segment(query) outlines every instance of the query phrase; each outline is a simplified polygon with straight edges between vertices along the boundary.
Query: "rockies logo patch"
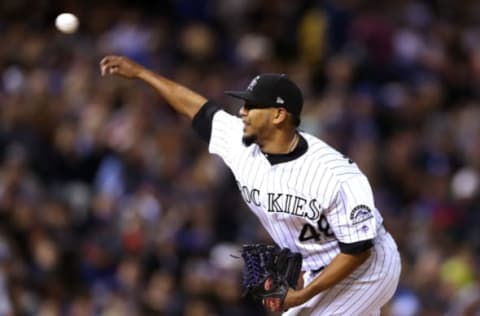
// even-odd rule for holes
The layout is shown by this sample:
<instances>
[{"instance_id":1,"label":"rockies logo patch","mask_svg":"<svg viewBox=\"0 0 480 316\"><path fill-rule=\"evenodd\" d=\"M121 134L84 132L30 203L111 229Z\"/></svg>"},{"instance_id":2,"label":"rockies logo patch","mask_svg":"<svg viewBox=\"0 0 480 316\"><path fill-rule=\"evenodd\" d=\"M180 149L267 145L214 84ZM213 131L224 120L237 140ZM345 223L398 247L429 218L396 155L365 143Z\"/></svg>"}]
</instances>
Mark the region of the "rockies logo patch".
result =
<instances>
[{"instance_id":1,"label":"rockies logo patch","mask_svg":"<svg viewBox=\"0 0 480 316\"><path fill-rule=\"evenodd\" d=\"M352 223L354 225L365 221L373 217L373 214L371 210L368 206L364 205L357 205L352 211L350 215L350 219Z\"/></svg>"}]
</instances>

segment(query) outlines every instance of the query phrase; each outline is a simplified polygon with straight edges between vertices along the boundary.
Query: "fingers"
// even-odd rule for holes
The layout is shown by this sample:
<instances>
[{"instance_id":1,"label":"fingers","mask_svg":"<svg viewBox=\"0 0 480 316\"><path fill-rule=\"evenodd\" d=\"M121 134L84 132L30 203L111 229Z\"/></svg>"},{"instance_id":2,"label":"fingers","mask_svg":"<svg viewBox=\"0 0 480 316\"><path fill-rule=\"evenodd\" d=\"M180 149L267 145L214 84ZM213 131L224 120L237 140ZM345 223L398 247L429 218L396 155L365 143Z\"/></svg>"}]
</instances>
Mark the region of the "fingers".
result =
<instances>
[{"instance_id":1,"label":"fingers","mask_svg":"<svg viewBox=\"0 0 480 316\"><path fill-rule=\"evenodd\" d=\"M277 298L267 298L263 300L263 304L267 310L268 309L269 311L276 312L280 311L282 310L281 306L282 308L281 300Z\"/></svg>"},{"instance_id":2,"label":"fingers","mask_svg":"<svg viewBox=\"0 0 480 316\"><path fill-rule=\"evenodd\" d=\"M297 287L296 289L298 290L303 289L304 285L304 281L303 277L305 273L305 271L301 271L300 275L299 275L297 283Z\"/></svg>"},{"instance_id":3,"label":"fingers","mask_svg":"<svg viewBox=\"0 0 480 316\"><path fill-rule=\"evenodd\" d=\"M120 63L122 59L122 57L116 56L106 56L100 61L100 65L101 75L104 76L108 74L115 74L118 72Z\"/></svg>"},{"instance_id":4,"label":"fingers","mask_svg":"<svg viewBox=\"0 0 480 316\"><path fill-rule=\"evenodd\" d=\"M142 69L142 67L126 57L121 56L117 56L111 55L113 56L107 56L103 58L100 62L100 68L102 76L109 75L116 75L121 76L127 78L133 78L137 76Z\"/></svg>"}]
</instances>

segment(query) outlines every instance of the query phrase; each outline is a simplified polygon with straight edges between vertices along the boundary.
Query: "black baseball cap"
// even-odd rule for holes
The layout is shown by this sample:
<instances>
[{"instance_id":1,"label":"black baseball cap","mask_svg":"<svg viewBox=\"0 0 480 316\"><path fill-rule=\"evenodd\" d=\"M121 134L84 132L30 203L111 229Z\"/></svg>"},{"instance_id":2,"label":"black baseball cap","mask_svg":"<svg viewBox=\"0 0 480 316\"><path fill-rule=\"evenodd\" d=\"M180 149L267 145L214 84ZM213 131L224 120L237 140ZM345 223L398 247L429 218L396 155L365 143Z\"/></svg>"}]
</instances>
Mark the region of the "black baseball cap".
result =
<instances>
[{"instance_id":1,"label":"black baseball cap","mask_svg":"<svg viewBox=\"0 0 480 316\"><path fill-rule=\"evenodd\" d=\"M297 85L289 79L287 75L283 74L278 74L268 73L256 76L249 84L245 91L225 91L225 94L245 100L248 104L253 105L258 108L279 107L283 107L290 113L299 119L303 105L303 97L301 92Z\"/></svg>"}]
</instances>

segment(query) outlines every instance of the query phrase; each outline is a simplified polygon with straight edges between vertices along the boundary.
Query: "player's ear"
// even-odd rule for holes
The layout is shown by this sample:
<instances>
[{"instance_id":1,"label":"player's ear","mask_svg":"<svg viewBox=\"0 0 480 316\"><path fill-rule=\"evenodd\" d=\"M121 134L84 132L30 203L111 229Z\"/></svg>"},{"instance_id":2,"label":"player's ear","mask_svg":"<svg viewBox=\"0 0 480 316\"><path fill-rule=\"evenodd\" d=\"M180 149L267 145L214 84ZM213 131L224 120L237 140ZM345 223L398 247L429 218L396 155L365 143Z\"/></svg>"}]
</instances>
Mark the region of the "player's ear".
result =
<instances>
[{"instance_id":1,"label":"player's ear","mask_svg":"<svg viewBox=\"0 0 480 316\"><path fill-rule=\"evenodd\" d=\"M287 120L288 118L288 112L283 108L276 108L275 110L273 123L279 124Z\"/></svg>"}]
</instances>

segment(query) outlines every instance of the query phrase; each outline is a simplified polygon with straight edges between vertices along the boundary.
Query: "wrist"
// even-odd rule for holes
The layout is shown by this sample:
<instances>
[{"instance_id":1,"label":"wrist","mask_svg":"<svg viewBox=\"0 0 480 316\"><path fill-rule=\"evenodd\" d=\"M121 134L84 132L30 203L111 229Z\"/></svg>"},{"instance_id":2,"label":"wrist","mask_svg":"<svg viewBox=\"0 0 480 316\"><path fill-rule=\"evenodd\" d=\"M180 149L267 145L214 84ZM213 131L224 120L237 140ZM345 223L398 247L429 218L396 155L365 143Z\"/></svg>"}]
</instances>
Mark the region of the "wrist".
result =
<instances>
[{"instance_id":1,"label":"wrist","mask_svg":"<svg viewBox=\"0 0 480 316\"><path fill-rule=\"evenodd\" d=\"M308 295L308 293L305 288L300 289L295 291L291 291L293 292L292 299L293 306L297 306L302 304L309 300L310 298Z\"/></svg>"},{"instance_id":2,"label":"wrist","mask_svg":"<svg viewBox=\"0 0 480 316\"><path fill-rule=\"evenodd\" d=\"M134 76L134 77L138 79L145 80L147 79L149 75L149 71L147 69L143 68L139 68Z\"/></svg>"},{"instance_id":3,"label":"wrist","mask_svg":"<svg viewBox=\"0 0 480 316\"><path fill-rule=\"evenodd\" d=\"M300 301L299 304L302 304L309 300L320 292L312 287L311 284L303 288L298 291L298 300Z\"/></svg>"}]
</instances>

